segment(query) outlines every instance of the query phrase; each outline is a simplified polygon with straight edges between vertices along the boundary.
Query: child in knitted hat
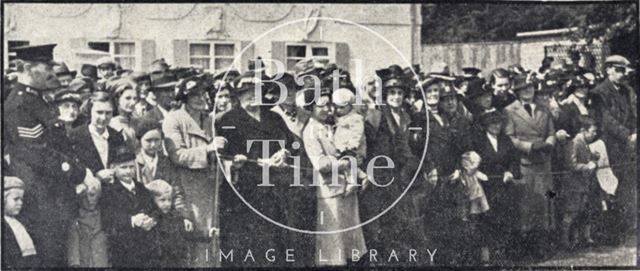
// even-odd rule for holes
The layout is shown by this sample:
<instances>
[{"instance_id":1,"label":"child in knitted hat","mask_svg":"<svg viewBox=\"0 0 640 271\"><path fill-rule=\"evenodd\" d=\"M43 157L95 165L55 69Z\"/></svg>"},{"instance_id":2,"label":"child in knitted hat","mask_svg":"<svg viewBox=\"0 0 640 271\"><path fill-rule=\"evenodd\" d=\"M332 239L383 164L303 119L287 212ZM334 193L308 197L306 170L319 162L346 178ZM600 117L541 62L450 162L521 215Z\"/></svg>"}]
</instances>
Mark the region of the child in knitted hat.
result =
<instances>
[{"instance_id":1,"label":"child in knitted hat","mask_svg":"<svg viewBox=\"0 0 640 271\"><path fill-rule=\"evenodd\" d=\"M355 94L347 88L341 88L332 93L332 100L335 108L336 128L333 137L333 142L337 152L337 157L340 158L347 156L355 157L359 167L366 155L365 126L363 116L353 109L353 105L355 102ZM357 174L351 178L347 178L358 182L367 184L367 175L362 169L358 168ZM357 189L357 183L351 182L346 186L346 193ZM350 171L346 174L351 175Z\"/></svg>"},{"instance_id":2,"label":"child in knitted hat","mask_svg":"<svg viewBox=\"0 0 640 271\"><path fill-rule=\"evenodd\" d=\"M2 253L2 269L24 268L37 266L38 262L38 255L33 240L24 224L17 220L16 216L21 212L25 186L23 181L16 177L5 176L3 179L4 184L3 187L4 205L2 223L2 242L3 246Z\"/></svg>"}]
</instances>

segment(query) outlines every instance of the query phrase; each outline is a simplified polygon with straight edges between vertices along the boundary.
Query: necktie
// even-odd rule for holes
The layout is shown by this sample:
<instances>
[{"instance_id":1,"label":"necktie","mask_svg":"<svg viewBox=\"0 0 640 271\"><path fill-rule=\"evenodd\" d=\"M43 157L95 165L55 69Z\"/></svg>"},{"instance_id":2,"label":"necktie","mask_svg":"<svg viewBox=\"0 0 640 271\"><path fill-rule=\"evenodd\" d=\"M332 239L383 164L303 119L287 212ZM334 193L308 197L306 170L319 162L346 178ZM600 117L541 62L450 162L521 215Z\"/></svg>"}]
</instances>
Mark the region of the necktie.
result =
<instances>
[{"instance_id":1,"label":"necktie","mask_svg":"<svg viewBox=\"0 0 640 271\"><path fill-rule=\"evenodd\" d=\"M532 108L530 104L525 104L524 107L528 114L532 117L533 117L533 113Z\"/></svg>"}]
</instances>

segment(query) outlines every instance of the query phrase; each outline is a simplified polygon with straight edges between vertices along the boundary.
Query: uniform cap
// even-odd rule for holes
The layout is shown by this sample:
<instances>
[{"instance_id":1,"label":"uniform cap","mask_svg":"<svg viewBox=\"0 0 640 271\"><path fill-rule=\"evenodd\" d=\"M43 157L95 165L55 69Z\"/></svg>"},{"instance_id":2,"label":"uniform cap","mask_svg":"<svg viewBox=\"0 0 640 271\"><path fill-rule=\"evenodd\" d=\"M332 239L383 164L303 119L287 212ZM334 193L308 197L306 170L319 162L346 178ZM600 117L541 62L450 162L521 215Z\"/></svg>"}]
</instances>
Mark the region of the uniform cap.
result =
<instances>
[{"instance_id":1,"label":"uniform cap","mask_svg":"<svg viewBox=\"0 0 640 271\"><path fill-rule=\"evenodd\" d=\"M27 61L50 62L53 58L53 49L58 44L46 44L42 45L24 46L13 48L9 51L17 53L15 58Z\"/></svg>"}]
</instances>

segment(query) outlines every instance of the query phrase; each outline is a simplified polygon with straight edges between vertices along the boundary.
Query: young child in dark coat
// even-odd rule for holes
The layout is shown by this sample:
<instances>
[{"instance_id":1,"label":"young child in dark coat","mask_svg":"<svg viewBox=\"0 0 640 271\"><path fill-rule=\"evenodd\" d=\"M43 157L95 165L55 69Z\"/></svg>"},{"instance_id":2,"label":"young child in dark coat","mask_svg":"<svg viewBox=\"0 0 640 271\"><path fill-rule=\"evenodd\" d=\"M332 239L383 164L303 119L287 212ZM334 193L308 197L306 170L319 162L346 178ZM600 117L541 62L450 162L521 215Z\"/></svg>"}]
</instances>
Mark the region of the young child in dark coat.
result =
<instances>
[{"instance_id":1,"label":"young child in dark coat","mask_svg":"<svg viewBox=\"0 0 640 271\"><path fill-rule=\"evenodd\" d=\"M103 188L103 196L101 205L104 227L108 234L112 267L124 267L131 268L148 266L151 250L148 246L150 231L158 223L150 215L153 208L153 199L150 193L143 184L135 180L135 153L126 146L120 146L115 152L111 167L114 171L114 182L110 184L105 184Z\"/></svg>"},{"instance_id":2,"label":"young child in dark coat","mask_svg":"<svg viewBox=\"0 0 640 271\"><path fill-rule=\"evenodd\" d=\"M184 267L186 263L188 247L186 239L189 232L193 232L192 223L184 223L184 218L174 207L174 197L173 188L168 182L158 179L148 183L146 186L153 196L155 207L150 215L157 221L157 225L150 231L150 242L152 250L150 257L149 266L158 267Z\"/></svg>"},{"instance_id":3,"label":"young child in dark coat","mask_svg":"<svg viewBox=\"0 0 640 271\"><path fill-rule=\"evenodd\" d=\"M38 266L38 257L36 248L27 228L15 217L19 215L22 208L23 199L25 186L23 181L20 178L7 176L2 179L4 183L3 187L4 205L2 223L2 269L25 268Z\"/></svg>"}]
</instances>

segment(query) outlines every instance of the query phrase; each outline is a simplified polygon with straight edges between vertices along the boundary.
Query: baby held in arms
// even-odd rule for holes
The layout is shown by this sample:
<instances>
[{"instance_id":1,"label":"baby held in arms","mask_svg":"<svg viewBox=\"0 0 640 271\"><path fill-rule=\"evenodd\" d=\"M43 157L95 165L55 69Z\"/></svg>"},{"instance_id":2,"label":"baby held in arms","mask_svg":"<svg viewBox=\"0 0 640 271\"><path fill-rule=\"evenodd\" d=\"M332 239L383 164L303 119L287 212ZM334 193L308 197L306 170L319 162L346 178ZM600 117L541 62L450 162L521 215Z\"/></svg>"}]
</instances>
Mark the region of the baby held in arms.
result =
<instances>
[{"instance_id":1,"label":"baby held in arms","mask_svg":"<svg viewBox=\"0 0 640 271\"><path fill-rule=\"evenodd\" d=\"M355 101L355 94L351 91L345 88L337 89L333 94L332 98L335 109L336 125L335 131L333 135L333 142L336 149L335 156L339 159L346 159L355 158L357 165L357 172L354 174L350 169L347 173L347 184L345 192L348 193L356 190L360 183L365 186L368 181L367 175L363 170L359 168L366 154L365 128L364 117L352 108Z\"/></svg>"}]
</instances>

